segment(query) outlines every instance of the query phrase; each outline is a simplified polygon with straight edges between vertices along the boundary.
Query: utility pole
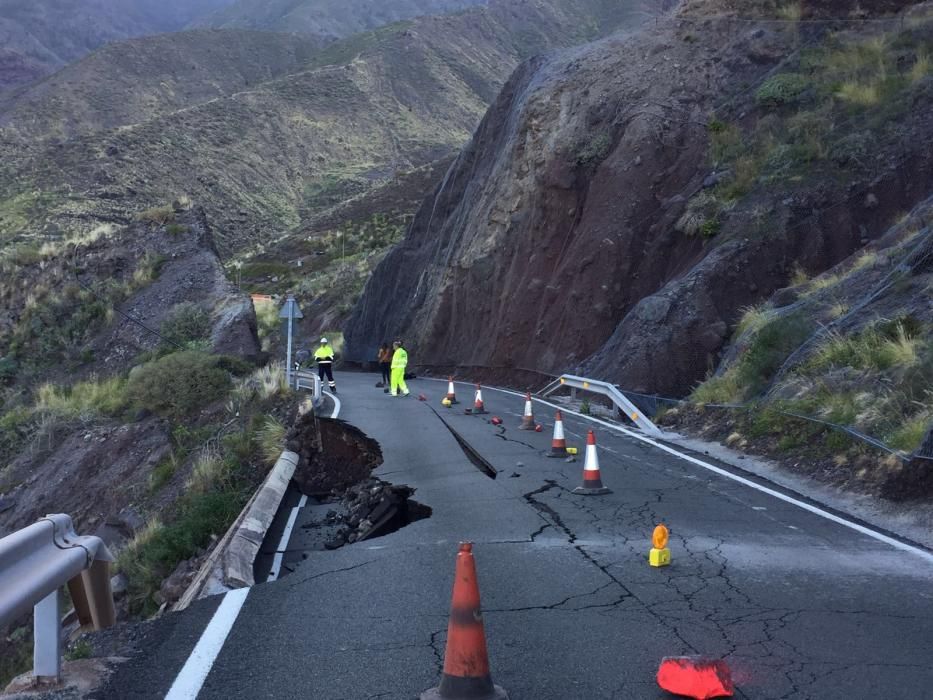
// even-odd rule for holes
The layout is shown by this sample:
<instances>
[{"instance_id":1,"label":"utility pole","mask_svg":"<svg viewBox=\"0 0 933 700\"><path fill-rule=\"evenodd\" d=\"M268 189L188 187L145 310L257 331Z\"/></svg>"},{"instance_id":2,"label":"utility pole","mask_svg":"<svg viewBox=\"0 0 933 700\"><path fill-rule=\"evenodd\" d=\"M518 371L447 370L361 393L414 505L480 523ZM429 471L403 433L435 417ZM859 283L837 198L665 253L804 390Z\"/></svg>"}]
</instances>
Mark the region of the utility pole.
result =
<instances>
[{"instance_id":1,"label":"utility pole","mask_svg":"<svg viewBox=\"0 0 933 700\"><path fill-rule=\"evenodd\" d=\"M286 373L287 383L290 389L293 388L292 351L293 343L293 322L298 319L302 319L303 315L293 295L289 294L278 317L287 320L287 339L286 362Z\"/></svg>"}]
</instances>

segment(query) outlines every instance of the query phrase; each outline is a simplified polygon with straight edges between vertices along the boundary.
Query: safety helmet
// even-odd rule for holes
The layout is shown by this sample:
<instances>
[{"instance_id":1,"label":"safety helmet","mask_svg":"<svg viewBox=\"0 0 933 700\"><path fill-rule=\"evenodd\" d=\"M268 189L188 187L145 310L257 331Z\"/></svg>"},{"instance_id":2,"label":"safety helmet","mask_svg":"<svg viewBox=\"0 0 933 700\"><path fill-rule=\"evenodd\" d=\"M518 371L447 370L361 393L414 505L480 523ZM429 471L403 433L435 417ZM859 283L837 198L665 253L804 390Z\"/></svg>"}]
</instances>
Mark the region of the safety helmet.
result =
<instances>
[{"instance_id":1,"label":"safety helmet","mask_svg":"<svg viewBox=\"0 0 933 700\"><path fill-rule=\"evenodd\" d=\"M327 344L328 342L329 341L325 338L321 338L320 343L323 344Z\"/></svg>"}]
</instances>

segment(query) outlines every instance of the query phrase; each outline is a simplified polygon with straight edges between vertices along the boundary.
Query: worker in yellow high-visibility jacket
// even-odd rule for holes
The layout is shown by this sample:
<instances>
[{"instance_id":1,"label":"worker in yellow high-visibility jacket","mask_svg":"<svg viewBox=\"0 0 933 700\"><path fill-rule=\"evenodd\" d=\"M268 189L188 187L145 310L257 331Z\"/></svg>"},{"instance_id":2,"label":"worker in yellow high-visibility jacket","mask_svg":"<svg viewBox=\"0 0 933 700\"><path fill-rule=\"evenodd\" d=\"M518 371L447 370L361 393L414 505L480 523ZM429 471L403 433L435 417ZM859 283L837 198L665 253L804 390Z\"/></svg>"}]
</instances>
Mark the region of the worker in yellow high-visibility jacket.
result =
<instances>
[{"instance_id":1,"label":"worker in yellow high-visibility jacket","mask_svg":"<svg viewBox=\"0 0 933 700\"><path fill-rule=\"evenodd\" d=\"M336 393L336 383L333 376L332 366L335 359L335 353L333 349L326 338L321 338L320 347L314 352L314 359L317 361L320 379L323 384L326 375L331 392Z\"/></svg>"},{"instance_id":2,"label":"worker in yellow high-visibility jacket","mask_svg":"<svg viewBox=\"0 0 933 700\"><path fill-rule=\"evenodd\" d=\"M405 372L408 361L408 356L401 340L396 340L393 344L393 352L391 364L391 396L409 396L409 391L404 379Z\"/></svg>"}]
</instances>

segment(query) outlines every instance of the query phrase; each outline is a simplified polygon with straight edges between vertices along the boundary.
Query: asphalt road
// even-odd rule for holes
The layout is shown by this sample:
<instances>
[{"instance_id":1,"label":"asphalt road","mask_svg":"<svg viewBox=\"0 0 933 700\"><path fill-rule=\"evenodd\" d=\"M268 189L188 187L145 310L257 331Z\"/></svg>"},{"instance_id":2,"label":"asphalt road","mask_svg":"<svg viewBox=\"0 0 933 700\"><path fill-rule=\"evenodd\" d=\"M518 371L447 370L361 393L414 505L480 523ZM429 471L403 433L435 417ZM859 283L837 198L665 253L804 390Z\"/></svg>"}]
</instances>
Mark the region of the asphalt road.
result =
<instances>
[{"instance_id":1,"label":"asphalt road","mask_svg":"<svg viewBox=\"0 0 933 700\"><path fill-rule=\"evenodd\" d=\"M543 433L517 431L522 398L484 389L487 408L507 421L503 436L483 418L463 415L473 396L461 385L461 405L448 410L439 405L446 385L423 380L411 382L412 398L394 400L373 387L375 375L341 374L338 378L343 417L380 442L386 460L376 474L390 482L417 487L415 499L433 508L433 515L388 536L325 552L302 552L298 535L286 560L293 572L250 590L214 662L191 662L208 673L198 698L266 698L411 700L439 680L457 545L461 539L474 542L493 677L516 700L656 699L670 697L655 687L654 674L663 655L704 654L727 659L743 698L914 700L933 697L933 558L853 529L597 424L602 477L612 494L587 498L569 493L581 481L582 452L576 464L546 458L554 410L535 404ZM121 666L101 698L153 698L165 696L220 603L219 597L158 621L146 637L141 654ZM652 528L663 520L671 529L672 566L654 570L646 562ZM491 480L469 460L435 411L501 472ZM582 445L588 421L564 415L570 444ZM421 391L431 399L427 404L413 398Z\"/></svg>"}]
</instances>

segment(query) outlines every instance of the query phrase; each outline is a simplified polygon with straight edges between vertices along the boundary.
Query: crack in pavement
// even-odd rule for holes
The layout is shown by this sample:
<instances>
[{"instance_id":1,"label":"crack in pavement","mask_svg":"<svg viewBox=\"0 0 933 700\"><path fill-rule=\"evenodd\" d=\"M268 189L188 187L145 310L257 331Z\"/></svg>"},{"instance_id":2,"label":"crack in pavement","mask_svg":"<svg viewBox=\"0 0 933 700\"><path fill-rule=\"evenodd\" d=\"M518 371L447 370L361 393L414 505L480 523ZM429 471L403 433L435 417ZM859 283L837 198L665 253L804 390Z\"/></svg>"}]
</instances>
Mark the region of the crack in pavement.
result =
<instances>
[{"instance_id":1,"label":"crack in pavement","mask_svg":"<svg viewBox=\"0 0 933 700\"><path fill-rule=\"evenodd\" d=\"M285 580L289 581L289 588L293 588L316 579L334 574L346 572L361 568L373 563L375 563L376 559L372 559L355 565L339 569L320 572L294 581L292 576Z\"/></svg>"},{"instance_id":2,"label":"crack in pavement","mask_svg":"<svg viewBox=\"0 0 933 700\"><path fill-rule=\"evenodd\" d=\"M431 633L430 641L429 645L434 653L438 674L442 676L444 665L444 653L439 649L438 642L438 637L443 634L446 634L447 629L446 627Z\"/></svg>"},{"instance_id":3,"label":"crack in pavement","mask_svg":"<svg viewBox=\"0 0 933 700\"><path fill-rule=\"evenodd\" d=\"M611 608L630 598L637 600L646 611L671 630L675 637L691 652L697 653L696 648L685 639L676 627L669 625L663 617L655 613L641 600L619 579L609 571L609 566L601 564L581 545L576 544L577 536L573 531L563 520L558 512L551 506L536 498L554 489L565 490L553 480L546 480L544 485L524 495L529 504L540 512L543 517L550 518L555 527L563 531L568 539L568 543L572 545L589 564L599 569L610 581L609 585L615 584L620 590L620 597L611 604L592 607Z\"/></svg>"},{"instance_id":4,"label":"crack in pavement","mask_svg":"<svg viewBox=\"0 0 933 700\"><path fill-rule=\"evenodd\" d=\"M503 441L515 443L529 448L538 452L538 448L530 444L523 441L512 438L506 437L504 433L495 434L494 438L495 437L502 439Z\"/></svg>"}]
</instances>

